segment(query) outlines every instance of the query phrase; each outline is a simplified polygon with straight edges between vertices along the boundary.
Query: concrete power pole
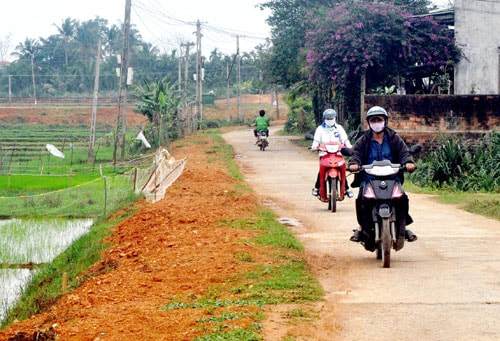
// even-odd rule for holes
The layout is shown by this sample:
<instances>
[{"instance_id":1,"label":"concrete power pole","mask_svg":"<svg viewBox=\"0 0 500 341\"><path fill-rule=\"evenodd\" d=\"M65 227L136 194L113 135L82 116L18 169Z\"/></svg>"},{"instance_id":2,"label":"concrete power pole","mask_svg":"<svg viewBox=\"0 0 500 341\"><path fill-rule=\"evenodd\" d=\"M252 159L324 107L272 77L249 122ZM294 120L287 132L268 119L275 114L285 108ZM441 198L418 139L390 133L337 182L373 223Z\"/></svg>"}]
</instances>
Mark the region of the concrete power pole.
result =
<instances>
[{"instance_id":1,"label":"concrete power pole","mask_svg":"<svg viewBox=\"0 0 500 341\"><path fill-rule=\"evenodd\" d=\"M200 122L201 122L203 118L202 105L202 81L203 75L202 71L201 42L201 22L197 19L196 42L197 63L196 74L196 102L199 114Z\"/></svg>"},{"instance_id":2,"label":"concrete power pole","mask_svg":"<svg viewBox=\"0 0 500 341\"><path fill-rule=\"evenodd\" d=\"M189 50L191 46L194 46L194 43L190 42L192 43L185 43L181 44L181 47L186 47L185 51L184 64L185 62L184 71L184 84L183 88L182 97L184 116L185 122L183 122L181 129L184 131L186 128L191 127L190 123L188 106L187 93L189 74Z\"/></svg>"},{"instance_id":3,"label":"concrete power pole","mask_svg":"<svg viewBox=\"0 0 500 341\"><path fill-rule=\"evenodd\" d=\"M95 70L94 89L92 110L91 123L90 136L88 158L88 163L93 165L95 156L95 136L97 116L98 89L99 84L100 70L101 41L101 38L99 38L95 64Z\"/></svg>"},{"instance_id":4,"label":"concrete power pole","mask_svg":"<svg viewBox=\"0 0 500 341\"><path fill-rule=\"evenodd\" d=\"M236 35L237 43L237 49L236 53L237 63L237 112L238 118L241 124L243 121L243 116L241 112L241 62L239 44L239 35Z\"/></svg>"},{"instance_id":5,"label":"concrete power pole","mask_svg":"<svg viewBox=\"0 0 500 341\"><path fill-rule=\"evenodd\" d=\"M123 161L125 156L126 130L126 123L127 101L128 87L131 82L131 78L129 74L130 70L129 65L130 58L129 57L130 45L129 47L130 42L131 18L131 0L126 0L125 23L125 30L124 28L125 37L123 45L124 65L124 84L125 90L123 96L123 109L122 117L123 122L122 127L122 133L121 156L121 161Z\"/></svg>"},{"instance_id":6,"label":"concrete power pole","mask_svg":"<svg viewBox=\"0 0 500 341\"><path fill-rule=\"evenodd\" d=\"M229 105L230 91L229 84L230 73L229 64L226 64L226 118L227 122L230 122L231 120L230 109Z\"/></svg>"},{"instance_id":7,"label":"concrete power pole","mask_svg":"<svg viewBox=\"0 0 500 341\"><path fill-rule=\"evenodd\" d=\"M121 118L120 117L121 111L123 108L123 123L122 121L123 131L126 131L126 121L125 117L126 113L126 94L124 97L124 92L126 92L127 85L128 59L130 32L130 22L131 4L131 0L126 0L125 15L123 38L123 43L119 79L119 87L118 89L119 95L117 113L117 119L114 140L113 164L116 164L117 158L117 153L119 138L119 130ZM125 136L123 136L122 149L122 160L124 157L124 150ZM126 91L122 91L124 87Z\"/></svg>"}]
</instances>

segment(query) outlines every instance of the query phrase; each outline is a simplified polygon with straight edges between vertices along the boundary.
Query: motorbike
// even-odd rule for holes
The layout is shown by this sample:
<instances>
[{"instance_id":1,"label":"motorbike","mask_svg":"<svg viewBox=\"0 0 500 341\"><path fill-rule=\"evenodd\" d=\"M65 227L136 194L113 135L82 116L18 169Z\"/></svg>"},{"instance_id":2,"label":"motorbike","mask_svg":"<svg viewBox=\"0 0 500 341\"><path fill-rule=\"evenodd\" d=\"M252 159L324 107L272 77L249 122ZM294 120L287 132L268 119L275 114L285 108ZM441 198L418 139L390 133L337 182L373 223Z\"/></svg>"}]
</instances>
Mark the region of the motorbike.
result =
<instances>
[{"instance_id":1,"label":"motorbike","mask_svg":"<svg viewBox=\"0 0 500 341\"><path fill-rule=\"evenodd\" d=\"M320 144L317 149L319 153L320 170L319 171L319 185L320 183L318 199L324 202L328 202L328 209L334 213L337 209L337 201L344 201L346 190L346 162L343 156L350 154L350 149L338 142L329 142L324 144Z\"/></svg>"},{"instance_id":2,"label":"motorbike","mask_svg":"<svg viewBox=\"0 0 500 341\"><path fill-rule=\"evenodd\" d=\"M269 144L268 137L266 131L262 130L257 133L258 139L257 146L261 149L259 150L263 151L267 148Z\"/></svg>"},{"instance_id":3,"label":"motorbike","mask_svg":"<svg viewBox=\"0 0 500 341\"><path fill-rule=\"evenodd\" d=\"M391 163L388 159L381 161L375 161L371 164L361 166L359 172L365 172L373 177L373 179L367 180L362 193L363 197L368 207L372 207L371 212L371 216L372 226L363 227L364 239L361 243L367 251L376 251L376 258L382 260L382 266L389 269L391 260L391 248L396 250L396 242L399 235L397 228L397 214L396 209L399 200L403 197L404 193L401 183L393 177L398 173L406 170L405 165ZM410 148L411 155L421 152L421 146L415 145Z\"/></svg>"}]
</instances>

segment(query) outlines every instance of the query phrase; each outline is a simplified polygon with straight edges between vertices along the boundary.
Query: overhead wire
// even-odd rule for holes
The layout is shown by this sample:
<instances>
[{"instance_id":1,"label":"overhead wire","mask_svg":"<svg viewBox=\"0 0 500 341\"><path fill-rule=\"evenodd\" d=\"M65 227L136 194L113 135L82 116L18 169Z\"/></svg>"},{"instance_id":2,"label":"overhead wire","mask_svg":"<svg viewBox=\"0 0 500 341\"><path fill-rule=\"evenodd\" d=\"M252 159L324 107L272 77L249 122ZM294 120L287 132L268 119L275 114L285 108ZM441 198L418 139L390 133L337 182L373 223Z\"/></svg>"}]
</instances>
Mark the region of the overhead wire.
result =
<instances>
[{"instance_id":1,"label":"overhead wire","mask_svg":"<svg viewBox=\"0 0 500 341\"><path fill-rule=\"evenodd\" d=\"M142 27L156 40L153 44L163 42L169 39L172 48L177 48L181 42L190 41L195 39L194 35L196 30L197 21L200 21L201 28L203 37L201 42L202 50L210 52L216 49L225 54L233 54L237 52L236 37L240 37L240 50L249 50L249 47L242 47L243 40L248 43L244 46L249 46L248 42L254 42L255 44L252 49L256 46L265 42L268 38L263 35L261 35L246 31L221 27L209 24L200 19L193 21L180 19L167 11L159 0L135 0L132 6L132 10L136 19L140 22ZM175 31L170 31L165 27L175 29ZM164 33L164 36L159 36L158 32ZM188 31L192 28L192 32Z\"/></svg>"}]
</instances>

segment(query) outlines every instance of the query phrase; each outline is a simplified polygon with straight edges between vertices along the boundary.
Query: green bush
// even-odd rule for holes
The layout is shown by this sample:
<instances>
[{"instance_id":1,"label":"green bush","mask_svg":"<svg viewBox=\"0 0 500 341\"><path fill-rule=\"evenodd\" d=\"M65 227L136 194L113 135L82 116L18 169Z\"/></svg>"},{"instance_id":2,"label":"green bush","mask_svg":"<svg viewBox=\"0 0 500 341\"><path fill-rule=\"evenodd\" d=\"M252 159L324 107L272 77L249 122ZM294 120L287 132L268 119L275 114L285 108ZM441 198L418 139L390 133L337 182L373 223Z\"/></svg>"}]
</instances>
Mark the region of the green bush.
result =
<instances>
[{"instance_id":1,"label":"green bush","mask_svg":"<svg viewBox=\"0 0 500 341\"><path fill-rule=\"evenodd\" d=\"M418 185L436 188L448 188L461 191L481 191L496 192L500 191L500 133L496 132L490 132L484 136L481 140L467 141L460 141L457 137L447 138L441 138L441 144L437 150L429 154L423 162L419 162L417 171L411 175L412 181Z\"/></svg>"},{"instance_id":2,"label":"green bush","mask_svg":"<svg viewBox=\"0 0 500 341\"><path fill-rule=\"evenodd\" d=\"M284 131L289 134L303 133L314 132L316 125L314 118L313 107L311 101L300 97L296 97L293 101L287 99L287 104L289 107L288 119L287 120L284 127Z\"/></svg>"}]
</instances>

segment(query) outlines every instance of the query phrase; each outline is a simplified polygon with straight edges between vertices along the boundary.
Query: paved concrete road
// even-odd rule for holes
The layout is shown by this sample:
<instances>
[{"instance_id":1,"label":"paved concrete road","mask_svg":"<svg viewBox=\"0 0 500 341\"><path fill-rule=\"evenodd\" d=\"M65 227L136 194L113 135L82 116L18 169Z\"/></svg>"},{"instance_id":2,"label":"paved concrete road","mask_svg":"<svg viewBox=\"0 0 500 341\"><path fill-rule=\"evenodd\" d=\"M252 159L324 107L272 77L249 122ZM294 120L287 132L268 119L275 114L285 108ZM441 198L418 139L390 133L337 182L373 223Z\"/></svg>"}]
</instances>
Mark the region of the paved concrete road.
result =
<instances>
[{"instance_id":1,"label":"paved concrete road","mask_svg":"<svg viewBox=\"0 0 500 341\"><path fill-rule=\"evenodd\" d=\"M338 203L337 213L328 212L327 203L322 203L310 194L318 168L318 157L307 149L291 145L289 137L276 135L276 131L282 127L273 126L271 130L270 147L263 153L255 146L252 131L248 129L230 132L224 135L225 140L234 147L246 181L262 196L262 200L283 218L295 219L300 222L300 226L290 227L305 246L308 262L326 292L325 301L320 304L318 321L311 327L316 330L314 340L331 340L336 332L338 340L500 340L500 222L474 215L435 201L429 196L410 193L410 213L416 222L409 227L420 237L416 243L406 243L403 250L392 253L390 269L384 269L373 253L365 251L361 245L348 241L355 224L354 198ZM278 329L272 335L279 335Z\"/></svg>"}]
</instances>

